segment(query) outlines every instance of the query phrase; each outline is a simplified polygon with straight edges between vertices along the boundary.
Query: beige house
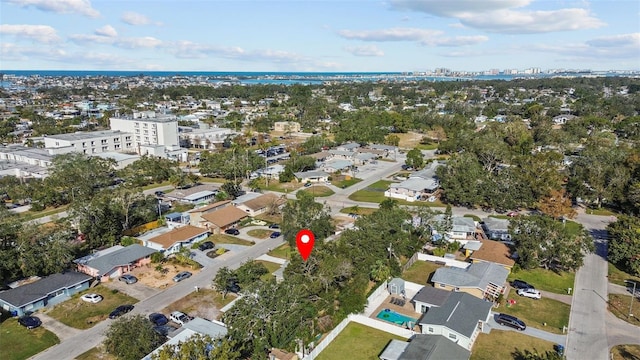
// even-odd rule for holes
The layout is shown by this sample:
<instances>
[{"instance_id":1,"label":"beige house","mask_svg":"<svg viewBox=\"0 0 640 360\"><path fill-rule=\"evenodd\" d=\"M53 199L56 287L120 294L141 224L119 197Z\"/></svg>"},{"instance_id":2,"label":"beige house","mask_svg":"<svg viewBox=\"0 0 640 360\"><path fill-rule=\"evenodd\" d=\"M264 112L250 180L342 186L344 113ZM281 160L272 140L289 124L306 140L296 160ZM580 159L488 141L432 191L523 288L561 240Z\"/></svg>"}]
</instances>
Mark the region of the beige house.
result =
<instances>
[{"instance_id":1,"label":"beige house","mask_svg":"<svg viewBox=\"0 0 640 360\"><path fill-rule=\"evenodd\" d=\"M205 239L209 236L210 230L188 225L186 225L181 227L175 228L170 231L146 240L142 241L144 246L163 252L166 256L180 251L183 247L192 245L192 244Z\"/></svg>"},{"instance_id":2,"label":"beige house","mask_svg":"<svg viewBox=\"0 0 640 360\"><path fill-rule=\"evenodd\" d=\"M201 207L193 209L188 212L190 216L190 224L194 226L201 227L205 227L206 222L202 217L203 214L210 213L231 205L231 200L225 200L217 202Z\"/></svg>"},{"instance_id":3,"label":"beige house","mask_svg":"<svg viewBox=\"0 0 640 360\"><path fill-rule=\"evenodd\" d=\"M473 252L470 257L473 263L488 262L500 265L502 266L510 272L516 261L512 257L511 248L502 242L490 240L482 240L480 249Z\"/></svg>"},{"instance_id":4,"label":"beige house","mask_svg":"<svg viewBox=\"0 0 640 360\"><path fill-rule=\"evenodd\" d=\"M301 127L299 123L297 122L287 121L283 121L285 122L275 122L274 125L274 131L289 133L299 132L301 131Z\"/></svg>"},{"instance_id":5,"label":"beige house","mask_svg":"<svg viewBox=\"0 0 640 360\"><path fill-rule=\"evenodd\" d=\"M283 205L287 201L282 198L272 193L268 193L247 201L236 206L239 209L246 212L249 216L254 217L264 213L268 210L270 206L274 206L278 207Z\"/></svg>"},{"instance_id":6,"label":"beige house","mask_svg":"<svg viewBox=\"0 0 640 360\"><path fill-rule=\"evenodd\" d=\"M239 222L248 217L248 214L244 211L239 209L234 206L228 206L213 212L203 214L201 218L205 221L205 225L213 234L219 234L237 225Z\"/></svg>"},{"instance_id":7,"label":"beige house","mask_svg":"<svg viewBox=\"0 0 640 360\"><path fill-rule=\"evenodd\" d=\"M472 264L465 269L454 267L446 267L438 268L433 275L432 280L434 287L450 291L461 292L467 293L481 299L495 300L499 295L505 293L505 285L509 271L504 266L489 262L478 262Z\"/></svg>"}]
</instances>

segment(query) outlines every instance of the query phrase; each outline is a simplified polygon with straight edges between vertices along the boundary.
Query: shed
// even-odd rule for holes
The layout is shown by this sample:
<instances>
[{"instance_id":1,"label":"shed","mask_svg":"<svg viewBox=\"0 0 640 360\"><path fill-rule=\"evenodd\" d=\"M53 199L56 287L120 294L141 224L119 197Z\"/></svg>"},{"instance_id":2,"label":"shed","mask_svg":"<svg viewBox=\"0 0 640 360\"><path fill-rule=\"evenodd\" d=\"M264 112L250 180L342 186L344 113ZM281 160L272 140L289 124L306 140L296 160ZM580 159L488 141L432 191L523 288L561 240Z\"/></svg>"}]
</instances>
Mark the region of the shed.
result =
<instances>
[{"instance_id":1,"label":"shed","mask_svg":"<svg viewBox=\"0 0 640 360\"><path fill-rule=\"evenodd\" d=\"M403 279L399 278L393 278L388 284L388 291L392 294L400 295L405 293L405 282Z\"/></svg>"}]
</instances>

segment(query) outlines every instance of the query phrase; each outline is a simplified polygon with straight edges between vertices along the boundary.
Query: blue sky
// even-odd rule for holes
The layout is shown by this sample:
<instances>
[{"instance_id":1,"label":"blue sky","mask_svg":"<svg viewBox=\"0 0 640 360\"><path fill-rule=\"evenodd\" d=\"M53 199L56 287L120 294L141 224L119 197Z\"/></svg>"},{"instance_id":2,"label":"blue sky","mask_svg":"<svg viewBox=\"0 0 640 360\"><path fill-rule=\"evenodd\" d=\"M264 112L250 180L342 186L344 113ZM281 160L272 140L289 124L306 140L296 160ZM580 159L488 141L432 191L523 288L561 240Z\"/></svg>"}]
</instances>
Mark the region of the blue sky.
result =
<instances>
[{"instance_id":1,"label":"blue sky","mask_svg":"<svg viewBox=\"0 0 640 360\"><path fill-rule=\"evenodd\" d=\"M519 0L425 0L349 1L331 0L317 1L295 0L282 1L152 0L0 0L0 69L47 70L141 70L218 71L424 71L442 67L454 70L523 69L534 67L545 69L640 70L640 0L553 1Z\"/></svg>"}]
</instances>

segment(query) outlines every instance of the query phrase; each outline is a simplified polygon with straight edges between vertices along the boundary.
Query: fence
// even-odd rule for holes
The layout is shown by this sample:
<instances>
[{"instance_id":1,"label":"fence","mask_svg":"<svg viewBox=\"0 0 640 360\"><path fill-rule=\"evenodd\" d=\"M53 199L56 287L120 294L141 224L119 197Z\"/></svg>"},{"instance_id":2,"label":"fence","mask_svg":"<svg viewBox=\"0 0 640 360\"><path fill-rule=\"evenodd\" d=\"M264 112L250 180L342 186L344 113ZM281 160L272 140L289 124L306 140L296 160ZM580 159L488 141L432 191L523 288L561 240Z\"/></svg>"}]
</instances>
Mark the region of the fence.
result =
<instances>
[{"instance_id":1,"label":"fence","mask_svg":"<svg viewBox=\"0 0 640 360\"><path fill-rule=\"evenodd\" d=\"M447 266L457 267L459 268L466 269L470 264L470 263L436 256L420 253L418 253L418 260L435 262L436 263L442 263Z\"/></svg>"},{"instance_id":2,"label":"fence","mask_svg":"<svg viewBox=\"0 0 640 360\"><path fill-rule=\"evenodd\" d=\"M412 265L418 260L418 253L414 253L414 255L409 259L407 263L402 266L402 272L404 272Z\"/></svg>"},{"instance_id":3,"label":"fence","mask_svg":"<svg viewBox=\"0 0 640 360\"><path fill-rule=\"evenodd\" d=\"M351 321L355 322L380 330L408 339L412 337L416 333L409 329L402 328L398 326L378 320L372 319L360 314L353 314L348 317Z\"/></svg>"},{"instance_id":4,"label":"fence","mask_svg":"<svg viewBox=\"0 0 640 360\"><path fill-rule=\"evenodd\" d=\"M148 223L123 231L123 234L127 236L135 236L142 233L158 228L160 226L159 221L153 221Z\"/></svg>"},{"instance_id":5,"label":"fence","mask_svg":"<svg viewBox=\"0 0 640 360\"><path fill-rule=\"evenodd\" d=\"M331 343L348 324L351 320L347 317L338 324L315 348L307 355L302 359L309 360L313 360Z\"/></svg>"},{"instance_id":6,"label":"fence","mask_svg":"<svg viewBox=\"0 0 640 360\"><path fill-rule=\"evenodd\" d=\"M367 299L367 304L364 311L364 315L370 315L384 300L388 295L388 289L387 291L388 282L384 281Z\"/></svg>"}]
</instances>

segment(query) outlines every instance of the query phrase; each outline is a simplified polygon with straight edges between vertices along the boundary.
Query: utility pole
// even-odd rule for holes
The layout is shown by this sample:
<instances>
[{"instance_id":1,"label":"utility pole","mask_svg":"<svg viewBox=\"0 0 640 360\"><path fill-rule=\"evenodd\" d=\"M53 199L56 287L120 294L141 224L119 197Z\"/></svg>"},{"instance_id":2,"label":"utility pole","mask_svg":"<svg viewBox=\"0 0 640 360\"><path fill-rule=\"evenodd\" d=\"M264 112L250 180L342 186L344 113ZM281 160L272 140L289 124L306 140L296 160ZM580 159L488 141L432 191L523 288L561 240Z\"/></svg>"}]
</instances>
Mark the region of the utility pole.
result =
<instances>
[{"instance_id":1,"label":"utility pole","mask_svg":"<svg viewBox=\"0 0 640 360\"><path fill-rule=\"evenodd\" d=\"M628 283L633 283L633 287L631 297L629 311L628 315L629 317L633 317L632 308L633 304L633 300L635 296L635 294L637 282L632 280L625 280L625 283L630 282Z\"/></svg>"}]
</instances>

